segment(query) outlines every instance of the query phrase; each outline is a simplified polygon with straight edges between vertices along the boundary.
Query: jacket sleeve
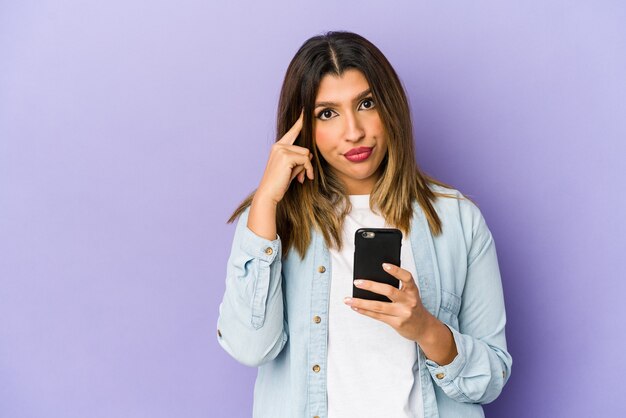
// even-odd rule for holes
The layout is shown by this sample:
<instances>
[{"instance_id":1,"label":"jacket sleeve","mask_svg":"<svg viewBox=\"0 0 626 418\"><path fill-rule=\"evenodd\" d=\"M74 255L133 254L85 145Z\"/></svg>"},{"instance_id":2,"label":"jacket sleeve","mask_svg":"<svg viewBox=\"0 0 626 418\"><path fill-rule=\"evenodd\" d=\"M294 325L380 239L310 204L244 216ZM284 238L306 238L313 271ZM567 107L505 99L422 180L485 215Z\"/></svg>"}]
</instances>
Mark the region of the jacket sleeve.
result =
<instances>
[{"instance_id":1,"label":"jacket sleeve","mask_svg":"<svg viewBox=\"0 0 626 418\"><path fill-rule=\"evenodd\" d=\"M226 352L242 364L255 367L272 360L281 352L288 338L283 309L283 299L281 281L281 238L271 241L258 236L247 227L248 207L238 219L227 267L225 292L219 308L217 340Z\"/></svg>"},{"instance_id":2,"label":"jacket sleeve","mask_svg":"<svg viewBox=\"0 0 626 418\"><path fill-rule=\"evenodd\" d=\"M502 285L494 240L478 208L471 201L472 238L468 256L467 272L459 316L459 330L449 325L455 341L458 354L450 364L441 366L430 360L425 361L435 383L450 397L460 402L481 403L489 403L497 398L510 375L512 359L507 350L505 331L506 318Z\"/></svg>"}]
</instances>

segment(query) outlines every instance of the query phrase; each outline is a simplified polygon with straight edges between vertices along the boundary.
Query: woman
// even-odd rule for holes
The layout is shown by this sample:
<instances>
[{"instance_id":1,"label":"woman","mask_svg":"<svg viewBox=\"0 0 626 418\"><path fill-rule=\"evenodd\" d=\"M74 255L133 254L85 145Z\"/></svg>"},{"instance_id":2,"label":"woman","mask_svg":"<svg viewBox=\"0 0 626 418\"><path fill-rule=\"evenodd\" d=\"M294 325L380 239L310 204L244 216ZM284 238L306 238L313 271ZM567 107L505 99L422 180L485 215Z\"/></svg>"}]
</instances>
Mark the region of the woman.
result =
<instances>
[{"instance_id":1,"label":"woman","mask_svg":"<svg viewBox=\"0 0 626 418\"><path fill-rule=\"evenodd\" d=\"M306 40L290 63L282 86L278 112L278 139L272 148L263 177L256 191L241 204L228 222L238 221L227 269L225 295L219 309L218 340L221 346L240 363L259 367L254 392L254 417L484 417L481 405L497 398L509 376L512 361L506 347L504 301L494 241L478 208L460 192L420 172L416 164L408 102L397 75L383 54L365 38L349 32L331 32ZM399 280L400 288L367 280L355 281L356 286L387 296L391 303L352 298L353 235L358 227L396 227L404 233L400 266L384 265L388 272Z\"/></svg>"}]
</instances>

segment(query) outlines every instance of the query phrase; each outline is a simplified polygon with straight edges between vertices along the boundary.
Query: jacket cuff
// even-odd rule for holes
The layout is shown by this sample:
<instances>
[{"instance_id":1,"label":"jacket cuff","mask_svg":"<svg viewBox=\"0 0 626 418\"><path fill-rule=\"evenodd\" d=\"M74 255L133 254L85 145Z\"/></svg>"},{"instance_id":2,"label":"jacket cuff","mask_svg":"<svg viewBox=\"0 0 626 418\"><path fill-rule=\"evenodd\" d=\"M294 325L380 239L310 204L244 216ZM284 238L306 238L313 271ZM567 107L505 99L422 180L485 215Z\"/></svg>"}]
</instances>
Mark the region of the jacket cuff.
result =
<instances>
[{"instance_id":1,"label":"jacket cuff","mask_svg":"<svg viewBox=\"0 0 626 418\"><path fill-rule=\"evenodd\" d=\"M442 366L429 359L426 359L426 365L434 381L441 387L448 385L458 377L462 369L466 366L467 360L465 348L462 335L452 327L445 324L451 330L457 350L457 355L452 362L446 365Z\"/></svg>"},{"instance_id":2,"label":"jacket cuff","mask_svg":"<svg viewBox=\"0 0 626 418\"><path fill-rule=\"evenodd\" d=\"M241 247L250 257L259 259L271 264L275 258L280 256L281 251L281 241L279 236L274 240L269 240L258 235L246 226L244 227Z\"/></svg>"}]
</instances>

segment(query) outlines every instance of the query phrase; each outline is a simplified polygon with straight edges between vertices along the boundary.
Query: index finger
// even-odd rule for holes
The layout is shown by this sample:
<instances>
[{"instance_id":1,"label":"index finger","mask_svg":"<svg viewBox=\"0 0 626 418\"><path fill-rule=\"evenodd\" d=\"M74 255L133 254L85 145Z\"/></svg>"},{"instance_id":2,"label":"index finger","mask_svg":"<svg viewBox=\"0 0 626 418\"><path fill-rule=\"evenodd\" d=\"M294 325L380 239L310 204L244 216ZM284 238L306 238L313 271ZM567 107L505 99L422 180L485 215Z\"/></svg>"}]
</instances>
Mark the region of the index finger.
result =
<instances>
[{"instance_id":1,"label":"index finger","mask_svg":"<svg viewBox=\"0 0 626 418\"><path fill-rule=\"evenodd\" d=\"M304 113L303 109L299 117L292 127L285 133L281 139L276 142L288 145L293 145L299 134L301 130L303 122L303 117Z\"/></svg>"},{"instance_id":2,"label":"index finger","mask_svg":"<svg viewBox=\"0 0 626 418\"><path fill-rule=\"evenodd\" d=\"M402 287L404 288L412 286L417 287L415 283L411 273L408 271L392 264L387 263L383 263L383 268L390 274L402 282Z\"/></svg>"}]
</instances>

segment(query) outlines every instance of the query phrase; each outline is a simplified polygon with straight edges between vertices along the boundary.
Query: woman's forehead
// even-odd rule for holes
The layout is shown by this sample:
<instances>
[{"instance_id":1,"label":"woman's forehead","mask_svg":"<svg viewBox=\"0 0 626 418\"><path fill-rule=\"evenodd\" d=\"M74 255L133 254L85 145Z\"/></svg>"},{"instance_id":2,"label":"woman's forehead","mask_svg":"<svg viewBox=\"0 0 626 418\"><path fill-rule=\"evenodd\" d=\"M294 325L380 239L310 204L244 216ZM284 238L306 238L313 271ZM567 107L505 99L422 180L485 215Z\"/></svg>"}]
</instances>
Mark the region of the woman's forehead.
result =
<instances>
[{"instance_id":1,"label":"woman's forehead","mask_svg":"<svg viewBox=\"0 0 626 418\"><path fill-rule=\"evenodd\" d=\"M316 98L316 107L318 103L329 104L350 103L354 100L362 97L359 96L370 88L369 83L361 71L354 69L348 69L339 76L331 73L325 75L322 79L319 86Z\"/></svg>"}]
</instances>

